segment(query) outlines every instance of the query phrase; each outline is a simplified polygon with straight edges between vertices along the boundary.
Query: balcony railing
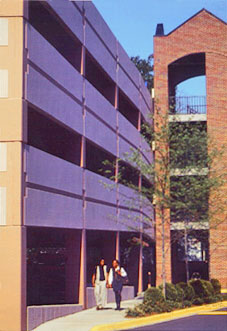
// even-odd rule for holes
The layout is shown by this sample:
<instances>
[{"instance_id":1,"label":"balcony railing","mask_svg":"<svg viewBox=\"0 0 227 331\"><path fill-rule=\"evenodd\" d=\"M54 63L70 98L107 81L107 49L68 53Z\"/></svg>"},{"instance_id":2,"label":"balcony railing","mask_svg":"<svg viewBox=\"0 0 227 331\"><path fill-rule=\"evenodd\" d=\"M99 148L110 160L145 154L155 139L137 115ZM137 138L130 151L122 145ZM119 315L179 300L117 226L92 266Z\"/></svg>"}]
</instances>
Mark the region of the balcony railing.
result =
<instances>
[{"instance_id":1,"label":"balcony railing","mask_svg":"<svg viewBox=\"0 0 227 331\"><path fill-rule=\"evenodd\" d=\"M169 99L170 114L206 114L206 96L182 96L178 97L174 96L170 96Z\"/></svg>"}]
</instances>

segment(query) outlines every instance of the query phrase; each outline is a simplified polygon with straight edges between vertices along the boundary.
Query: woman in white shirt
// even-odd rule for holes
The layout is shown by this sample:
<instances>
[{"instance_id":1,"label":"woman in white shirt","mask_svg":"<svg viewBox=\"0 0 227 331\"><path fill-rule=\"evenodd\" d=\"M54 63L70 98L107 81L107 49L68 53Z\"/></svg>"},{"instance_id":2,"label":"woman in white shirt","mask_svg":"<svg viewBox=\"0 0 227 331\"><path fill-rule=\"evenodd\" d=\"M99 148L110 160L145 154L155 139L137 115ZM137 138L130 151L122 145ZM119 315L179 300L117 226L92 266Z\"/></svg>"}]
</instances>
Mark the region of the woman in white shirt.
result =
<instances>
[{"instance_id":1,"label":"woman in white shirt","mask_svg":"<svg viewBox=\"0 0 227 331\"><path fill-rule=\"evenodd\" d=\"M107 300L107 288L106 288L108 280L107 265L106 267L104 259L100 259L100 264L96 266L95 270L92 276L92 284L95 289L94 288L94 292L96 300L97 307L95 308L98 310L102 309L106 306Z\"/></svg>"},{"instance_id":2,"label":"woman in white shirt","mask_svg":"<svg viewBox=\"0 0 227 331\"><path fill-rule=\"evenodd\" d=\"M117 260L113 260L112 265L113 267L110 269L108 281L109 286L113 288L115 295L116 305L116 309L114 310L120 310L121 294L122 289L123 285L123 278L127 276L127 274L123 267L120 267L119 265L119 261Z\"/></svg>"}]
</instances>

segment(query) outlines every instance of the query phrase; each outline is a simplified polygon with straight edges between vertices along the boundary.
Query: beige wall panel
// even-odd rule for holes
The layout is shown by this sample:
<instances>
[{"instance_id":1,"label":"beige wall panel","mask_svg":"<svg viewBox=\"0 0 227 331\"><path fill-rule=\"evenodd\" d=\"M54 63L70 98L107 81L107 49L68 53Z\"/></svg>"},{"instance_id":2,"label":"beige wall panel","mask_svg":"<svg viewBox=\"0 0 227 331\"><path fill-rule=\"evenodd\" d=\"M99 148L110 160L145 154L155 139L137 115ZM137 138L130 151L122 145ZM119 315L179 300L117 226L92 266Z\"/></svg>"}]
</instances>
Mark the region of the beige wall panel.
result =
<instances>
[{"instance_id":1,"label":"beige wall panel","mask_svg":"<svg viewBox=\"0 0 227 331\"><path fill-rule=\"evenodd\" d=\"M6 69L0 69L0 98L8 98L8 70Z\"/></svg>"},{"instance_id":2,"label":"beige wall panel","mask_svg":"<svg viewBox=\"0 0 227 331\"><path fill-rule=\"evenodd\" d=\"M0 16L23 16L24 6L24 0L1 0L0 3Z\"/></svg>"},{"instance_id":3,"label":"beige wall panel","mask_svg":"<svg viewBox=\"0 0 227 331\"><path fill-rule=\"evenodd\" d=\"M7 144L5 143L1 143L0 141L0 172L8 170L7 169Z\"/></svg>"},{"instance_id":4,"label":"beige wall panel","mask_svg":"<svg viewBox=\"0 0 227 331\"><path fill-rule=\"evenodd\" d=\"M23 36L24 28L23 18L18 17L16 18L8 18L8 47L0 47L0 70L8 70L8 98L22 98L23 92L23 44L24 40Z\"/></svg>"},{"instance_id":5,"label":"beige wall panel","mask_svg":"<svg viewBox=\"0 0 227 331\"><path fill-rule=\"evenodd\" d=\"M22 184L23 186L22 179L22 144L19 142L15 142L11 143L7 143L7 172L0 172L0 187L6 187L6 193L7 191L6 198L6 225L22 225Z\"/></svg>"},{"instance_id":6,"label":"beige wall panel","mask_svg":"<svg viewBox=\"0 0 227 331\"><path fill-rule=\"evenodd\" d=\"M0 18L0 46L7 46L8 44L8 19L6 18Z\"/></svg>"},{"instance_id":7,"label":"beige wall panel","mask_svg":"<svg viewBox=\"0 0 227 331\"><path fill-rule=\"evenodd\" d=\"M19 99L13 99L9 100L5 99L0 100L0 141L21 141L23 138L23 132L22 128L23 122L23 116L22 107L24 103Z\"/></svg>"},{"instance_id":8,"label":"beige wall panel","mask_svg":"<svg viewBox=\"0 0 227 331\"><path fill-rule=\"evenodd\" d=\"M5 225L6 225L6 187L1 187L0 185L0 226Z\"/></svg>"},{"instance_id":9,"label":"beige wall panel","mask_svg":"<svg viewBox=\"0 0 227 331\"><path fill-rule=\"evenodd\" d=\"M0 227L0 284L0 330L9 331L15 331L26 330L25 326L26 320L26 304L24 300L26 296L25 288L26 280L25 264L26 259L25 252L26 252L25 247L26 242L25 229L21 227L14 226Z\"/></svg>"}]
</instances>

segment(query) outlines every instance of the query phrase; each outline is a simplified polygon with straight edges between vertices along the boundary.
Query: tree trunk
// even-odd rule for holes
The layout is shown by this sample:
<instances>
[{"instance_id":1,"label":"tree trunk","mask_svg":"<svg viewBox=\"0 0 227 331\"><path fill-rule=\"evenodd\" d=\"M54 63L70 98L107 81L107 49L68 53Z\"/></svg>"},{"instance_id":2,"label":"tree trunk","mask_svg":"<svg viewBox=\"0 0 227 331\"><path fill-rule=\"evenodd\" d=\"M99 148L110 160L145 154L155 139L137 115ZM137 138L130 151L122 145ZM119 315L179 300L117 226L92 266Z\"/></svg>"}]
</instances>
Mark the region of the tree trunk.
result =
<instances>
[{"instance_id":1,"label":"tree trunk","mask_svg":"<svg viewBox=\"0 0 227 331\"><path fill-rule=\"evenodd\" d=\"M185 260L186 276L186 280L188 283L189 279L189 271L188 256L188 238L187 229L185 225L184 234L184 240L185 256Z\"/></svg>"},{"instance_id":2,"label":"tree trunk","mask_svg":"<svg viewBox=\"0 0 227 331\"><path fill-rule=\"evenodd\" d=\"M165 299L166 297L166 277L165 262L166 264L165 257L165 220L164 209L162 206L161 210L162 228L162 277L163 293Z\"/></svg>"}]
</instances>

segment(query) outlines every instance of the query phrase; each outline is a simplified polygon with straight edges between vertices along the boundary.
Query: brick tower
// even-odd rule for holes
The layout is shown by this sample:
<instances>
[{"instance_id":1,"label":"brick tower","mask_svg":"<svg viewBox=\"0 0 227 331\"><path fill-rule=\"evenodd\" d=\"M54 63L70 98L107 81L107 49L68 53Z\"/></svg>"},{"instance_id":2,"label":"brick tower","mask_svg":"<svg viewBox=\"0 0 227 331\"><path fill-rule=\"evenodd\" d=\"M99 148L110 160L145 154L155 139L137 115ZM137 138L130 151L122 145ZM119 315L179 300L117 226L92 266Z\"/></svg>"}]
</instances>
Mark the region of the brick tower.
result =
<instances>
[{"instance_id":1,"label":"brick tower","mask_svg":"<svg viewBox=\"0 0 227 331\"><path fill-rule=\"evenodd\" d=\"M190 78L203 75L206 75L206 111L195 111L193 116L184 111L179 116L181 122L185 121L204 122L208 132L212 137L217 145L227 144L227 135L226 131L227 123L226 94L227 76L226 67L227 55L226 24L207 10L203 9L178 27L165 36L162 24L158 24L156 34L154 38L154 67L155 75L154 80L155 98L162 113L168 112L171 98L175 96L175 87L180 83ZM222 287L226 288L227 284L226 269L227 271L226 224L226 209L219 217L222 221L218 227L209 231L210 243L209 278L217 278L222 282ZM156 253L157 257L157 283L161 284L161 262L160 258L161 246L157 237ZM171 274L171 252L168 250L166 274ZM226 155L223 159L223 168L227 168L227 160ZM226 186L222 188L222 197L227 195Z\"/></svg>"}]
</instances>

